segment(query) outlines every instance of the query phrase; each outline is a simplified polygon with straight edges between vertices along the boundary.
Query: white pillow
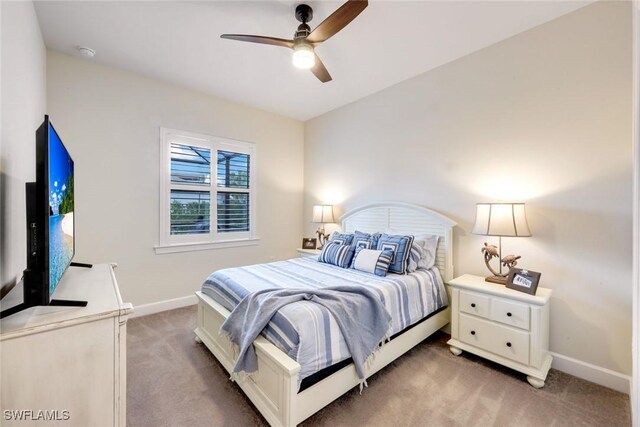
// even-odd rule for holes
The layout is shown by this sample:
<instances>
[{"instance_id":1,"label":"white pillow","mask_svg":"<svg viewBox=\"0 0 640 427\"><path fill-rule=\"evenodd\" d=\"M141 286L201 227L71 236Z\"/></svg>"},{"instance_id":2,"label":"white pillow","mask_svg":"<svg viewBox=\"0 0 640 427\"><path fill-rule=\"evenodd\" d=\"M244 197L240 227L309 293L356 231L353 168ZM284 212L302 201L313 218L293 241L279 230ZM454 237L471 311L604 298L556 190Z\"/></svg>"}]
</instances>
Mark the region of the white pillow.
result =
<instances>
[{"instance_id":1,"label":"white pillow","mask_svg":"<svg viewBox=\"0 0 640 427\"><path fill-rule=\"evenodd\" d=\"M351 266L351 268L361 271L370 273L384 277L387 273L393 257L393 251L389 250L374 250L360 247L356 249L355 254Z\"/></svg>"},{"instance_id":2,"label":"white pillow","mask_svg":"<svg viewBox=\"0 0 640 427\"><path fill-rule=\"evenodd\" d=\"M413 272L419 269L429 269L435 265L436 252L439 239L440 236L428 234L416 234L414 237L407 266L407 272ZM391 234L412 234L410 233L401 233L397 230L389 229L385 232Z\"/></svg>"},{"instance_id":3,"label":"white pillow","mask_svg":"<svg viewBox=\"0 0 640 427\"><path fill-rule=\"evenodd\" d=\"M422 246L423 250L422 255L420 259L417 264L417 268L428 269L435 265L436 255L439 238L441 236L435 235L420 235L414 237L414 242L417 241L418 245Z\"/></svg>"}]
</instances>

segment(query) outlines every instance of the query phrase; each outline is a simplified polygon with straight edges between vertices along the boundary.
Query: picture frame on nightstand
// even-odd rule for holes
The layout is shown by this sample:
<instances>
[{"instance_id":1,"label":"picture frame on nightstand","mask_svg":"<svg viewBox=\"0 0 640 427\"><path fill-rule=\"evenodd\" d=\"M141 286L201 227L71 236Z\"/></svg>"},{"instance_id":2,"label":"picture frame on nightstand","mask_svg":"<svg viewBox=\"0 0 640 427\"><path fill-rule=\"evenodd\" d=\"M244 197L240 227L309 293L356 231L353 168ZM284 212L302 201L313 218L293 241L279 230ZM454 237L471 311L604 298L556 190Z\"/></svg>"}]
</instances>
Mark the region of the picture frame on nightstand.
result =
<instances>
[{"instance_id":1,"label":"picture frame on nightstand","mask_svg":"<svg viewBox=\"0 0 640 427\"><path fill-rule=\"evenodd\" d=\"M305 249L316 249L317 241L317 239L315 238L303 238L302 243L302 248Z\"/></svg>"},{"instance_id":2,"label":"picture frame on nightstand","mask_svg":"<svg viewBox=\"0 0 640 427\"><path fill-rule=\"evenodd\" d=\"M529 270L516 268L511 268L507 277L506 288L512 289L532 295L535 295L537 290L541 275L541 273Z\"/></svg>"}]
</instances>

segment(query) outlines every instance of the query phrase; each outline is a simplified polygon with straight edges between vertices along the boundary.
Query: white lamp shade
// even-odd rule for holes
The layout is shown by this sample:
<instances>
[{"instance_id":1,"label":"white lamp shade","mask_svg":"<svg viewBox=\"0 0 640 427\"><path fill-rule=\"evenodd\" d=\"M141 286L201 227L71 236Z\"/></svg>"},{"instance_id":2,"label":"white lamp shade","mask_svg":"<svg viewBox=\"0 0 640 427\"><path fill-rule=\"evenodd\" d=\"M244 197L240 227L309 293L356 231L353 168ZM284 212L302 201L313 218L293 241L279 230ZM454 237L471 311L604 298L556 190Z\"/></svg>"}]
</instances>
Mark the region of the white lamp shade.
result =
<instances>
[{"instance_id":1,"label":"white lamp shade","mask_svg":"<svg viewBox=\"0 0 640 427\"><path fill-rule=\"evenodd\" d=\"M477 207L475 223L472 230L473 234L493 236L518 237L526 237L531 236L527 221L524 203L479 203Z\"/></svg>"},{"instance_id":2,"label":"white lamp shade","mask_svg":"<svg viewBox=\"0 0 640 427\"><path fill-rule=\"evenodd\" d=\"M333 223L335 222L333 210L333 205L313 205L313 214L312 223Z\"/></svg>"}]
</instances>

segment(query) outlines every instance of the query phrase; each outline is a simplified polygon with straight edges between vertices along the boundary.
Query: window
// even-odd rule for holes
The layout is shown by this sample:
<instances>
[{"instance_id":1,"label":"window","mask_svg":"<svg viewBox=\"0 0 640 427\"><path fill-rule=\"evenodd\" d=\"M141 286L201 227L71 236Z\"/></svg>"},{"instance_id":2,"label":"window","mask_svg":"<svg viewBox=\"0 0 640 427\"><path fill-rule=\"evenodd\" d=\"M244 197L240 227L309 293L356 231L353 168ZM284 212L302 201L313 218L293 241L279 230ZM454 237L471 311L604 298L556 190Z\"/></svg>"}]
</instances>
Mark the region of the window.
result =
<instances>
[{"instance_id":1,"label":"window","mask_svg":"<svg viewBox=\"0 0 640 427\"><path fill-rule=\"evenodd\" d=\"M156 253L163 253L253 244L257 243L256 217L255 144L175 130L160 128L161 151L160 244L156 249Z\"/></svg>"}]
</instances>

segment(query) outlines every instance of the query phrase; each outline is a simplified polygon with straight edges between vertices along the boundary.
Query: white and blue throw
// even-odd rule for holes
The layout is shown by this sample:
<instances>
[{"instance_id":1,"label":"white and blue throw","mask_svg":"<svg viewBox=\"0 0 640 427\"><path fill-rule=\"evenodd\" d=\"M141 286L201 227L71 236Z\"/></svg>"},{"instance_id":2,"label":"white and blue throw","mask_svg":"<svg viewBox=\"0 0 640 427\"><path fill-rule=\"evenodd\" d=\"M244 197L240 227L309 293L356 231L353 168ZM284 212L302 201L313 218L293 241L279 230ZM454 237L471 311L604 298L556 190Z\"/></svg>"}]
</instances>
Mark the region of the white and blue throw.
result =
<instances>
[{"instance_id":1,"label":"white and blue throw","mask_svg":"<svg viewBox=\"0 0 640 427\"><path fill-rule=\"evenodd\" d=\"M446 293L439 271L435 268L404 275L390 274L384 277L318 262L312 258L296 258L291 260L220 270L210 275L203 284L202 291L230 311L244 298L251 293L267 289L303 289L316 290L340 286L360 286L368 288L381 300L391 317L392 334L398 333L448 304ZM282 306L262 331L262 335L301 365L299 382L316 372L351 357L349 348L336 320L329 310L322 305L309 301L303 300Z\"/></svg>"},{"instance_id":2,"label":"white and blue throw","mask_svg":"<svg viewBox=\"0 0 640 427\"><path fill-rule=\"evenodd\" d=\"M308 301L318 304L328 310L336 321L342 334L345 338L357 373L362 385L366 385L366 376L365 363L383 341L391 336L391 317L375 292L363 286L339 286L321 289L267 289L250 294L241 301L230 314L221 327L221 333L229 338L239 351L232 374L255 372L259 368L253 342L280 308L301 301Z\"/></svg>"}]
</instances>

